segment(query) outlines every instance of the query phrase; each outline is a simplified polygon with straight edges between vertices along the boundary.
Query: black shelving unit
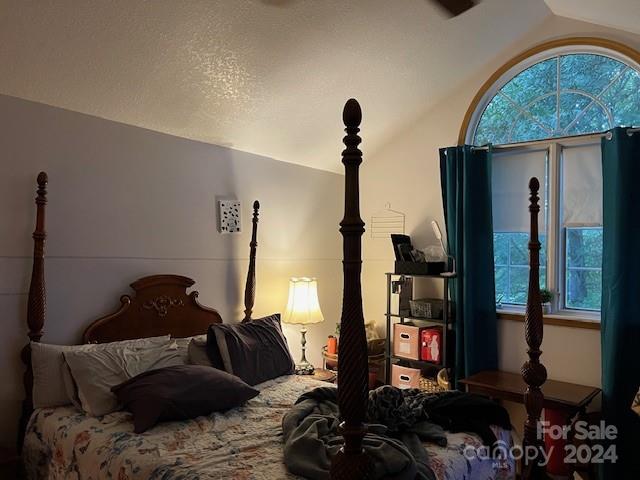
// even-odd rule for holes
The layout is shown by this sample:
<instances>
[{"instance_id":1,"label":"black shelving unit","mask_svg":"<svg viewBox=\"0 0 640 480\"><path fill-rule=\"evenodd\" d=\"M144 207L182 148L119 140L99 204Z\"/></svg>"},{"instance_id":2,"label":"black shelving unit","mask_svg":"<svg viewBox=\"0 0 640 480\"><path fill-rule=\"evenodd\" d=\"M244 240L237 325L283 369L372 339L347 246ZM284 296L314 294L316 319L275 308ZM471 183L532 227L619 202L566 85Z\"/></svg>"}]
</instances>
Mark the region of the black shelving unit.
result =
<instances>
[{"instance_id":1,"label":"black shelving unit","mask_svg":"<svg viewBox=\"0 0 640 480\"><path fill-rule=\"evenodd\" d=\"M449 349L449 336L454 327L451 318L449 303L449 280L455 278L455 274L447 273L436 275L404 274L396 273L386 273L387 289L386 332L385 355L385 383L390 384L391 368L391 363L400 362L413 368L419 368L424 371L432 371L436 373L442 368L451 369L452 365ZM400 312L396 313L391 312L392 281L394 277L430 278L443 280L443 301L442 318L433 319L404 315ZM427 361L410 359L392 354L392 325L396 319L400 323L412 322L421 325L442 325L442 362L438 363Z\"/></svg>"}]
</instances>

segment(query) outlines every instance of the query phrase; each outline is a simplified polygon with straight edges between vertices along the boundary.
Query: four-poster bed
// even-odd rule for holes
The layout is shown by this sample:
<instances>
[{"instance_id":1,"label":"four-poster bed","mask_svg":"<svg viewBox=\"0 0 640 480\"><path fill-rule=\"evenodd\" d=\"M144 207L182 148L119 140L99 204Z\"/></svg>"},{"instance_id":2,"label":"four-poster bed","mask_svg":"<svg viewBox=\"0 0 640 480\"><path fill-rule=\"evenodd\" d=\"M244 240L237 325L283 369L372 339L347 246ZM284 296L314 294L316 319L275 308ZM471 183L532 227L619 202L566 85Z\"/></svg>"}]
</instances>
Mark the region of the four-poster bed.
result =
<instances>
[{"instance_id":1,"label":"four-poster bed","mask_svg":"<svg viewBox=\"0 0 640 480\"><path fill-rule=\"evenodd\" d=\"M121 306L117 311L95 320L83 332L83 343L105 343L130 339L169 335L176 337L189 337L205 333L211 323L222 323L222 319L217 311L201 304L198 300L198 291L185 292L196 283L188 277L176 275L152 275L137 280L130 285L136 295L123 295L120 299ZM46 318L46 294L44 262L44 252L46 236L45 224L48 176L44 171L37 176L38 187L36 201L37 209L35 230L33 234L34 245L33 266L28 297L27 314L28 335L30 342L40 342ZM255 299L256 284L255 273L258 221L260 205L257 199L253 204L252 231L250 247L249 265L245 287L243 322L250 321ZM18 436L18 449L21 450L27 425L33 412L33 373L31 361L31 346L29 342L23 349L21 357L25 365L24 381L25 397L23 401Z\"/></svg>"},{"instance_id":2,"label":"four-poster bed","mask_svg":"<svg viewBox=\"0 0 640 480\"><path fill-rule=\"evenodd\" d=\"M367 477L371 467L369 457L363 449L363 439L367 431L366 418L368 395L368 374L366 335L363 316L361 282L361 238L364 232L359 206L359 167L362 161L362 153L357 146L362 142L358 134L362 116L358 102L352 98L346 103L343 113L346 135L343 140L346 147L342 153L342 161L345 167L345 200L344 217L339 226L343 239L344 290L341 323L338 399L342 420L340 431L344 441L339 453L333 457L330 467L331 479L348 480ZM182 338L200 334L212 323L223 321L215 310L202 306L197 300L197 292L185 293L194 283L190 278L173 275L158 275L141 279L131 285L135 292L134 296L122 296L120 310L94 322L86 329L83 341L97 343L167 334ZM526 322L526 336L530 359L523 367L523 376L528 386L526 395L527 419L525 426L525 443L542 448L536 436L536 423L540 417L542 402L541 386L546 378L546 372L539 361L542 336L542 314L539 293L539 244L537 236L538 196L538 182L531 179L531 205L530 278ZM28 304L28 335L31 342L38 342L42 339L46 310L46 293L44 279L45 218L47 175L43 172L38 177L36 230L33 235L34 245L33 269ZM33 410L33 373L31 368L30 347L28 343L21 354L26 366L24 381L26 395L21 418L19 444L22 448L28 427L43 430L36 433L41 437L56 436L54 432L64 430L59 425L46 427L44 416ZM245 322L250 321L255 297L255 265L259 203L255 201L249 267L245 292ZM278 461L253 454L252 464L237 462L234 468L242 468L243 474L260 464L265 470L260 473L281 479ZM239 421L247 435L266 435L271 432L252 430L264 428L265 419L251 411L251 401ZM270 415L282 415L281 394L270 390L276 384L268 382L262 394L274 396L268 402ZM299 395L309 388L309 380L294 376L280 383ZM77 435L83 436L95 426L69 410L64 413L78 423L85 422L89 426ZM525 465L524 478L536 478L536 465ZM176 435L169 426L163 426L157 435ZM226 466L215 465L219 478L225 478ZM185 469L184 460L176 457L174 468ZM189 422L185 428L202 429L204 424L196 422L198 427ZM170 448L163 458L170 459L177 454ZM275 434L272 447L282 440ZM149 437L139 440L145 447ZM105 463L121 461L110 457ZM183 449L186 441L184 437L179 441ZM200 461L191 455L190 459L196 464ZM159 436L155 441L166 441L165 437ZM141 470L152 467L144 464ZM226 444L239 440L226 440Z\"/></svg>"},{"instance_id":3,"label":"four-poster bed","mask_svg":"<svg viewBox=\"0 0 640 480\"><path fill-rule=\"evenodd\" d=\"M368 462L366 452L361 448L366 429L362 413L366 407L366 382L361 373L367 370L366 350L362 353L364 326L360 273L361 269L361 237L364 232L364 224L359 215L359 166L362 161L362 154L357 147L361 140L358 135L362 114L358 102L351 98L344 107L343 118L347 134L343 139L347 148L342 153L345 169L345 218L341 224L341 232L344 238L344 294L341 332L349 332L349 336L341 339L341 357L349 356L349 361L339 364L339 391L340 407L343 419L343 433L345 444L339 455L335 456L332 468L332 479L345 480L355 478L366 478ZM539 258L540 244L538 236L538 217L540 209L538 202L539 180L533 177L529 183L530 197L529 284L525 320L525 338L528 348L529 360L522 366L522 375L527 387L524 397L527 415L524 427L524 446L532 446L538 449L544 448L543 441L538 435L537 425L541 417L544 400L541 387L546 380L547 371L540 361L543 333L543 321L539 282ZM539 455L535 461L524 461L522 478L526 480L532 478L545 478L544 470L538 463Z\"/></svg>"},{"instance_id":4,"label":"four-poster bed","mask_svg":"<svg viewBox=\"0 0 640 480\"><path fill-rule=\"evenodd\" d=\"M544 447L543 440L538 433L538 424L540 420L544 401L544 397L541 388L547 378L547 371L540 361L541 352L540 348L543 340L543 326L542 303L540 294L539 259L539 254L541 246L538 236L538 217L540 209L538 192L540 187L538 178L532 177L529 183L530 195L530 238L528 246L529 252L529 279L528 292L525 316L525 339L528 346L527 354L529 358L522 367L522 375L527 387L524 398L527 416L524 426L524 436L523 447L534 446L540 453ZM524 461L522 476L523 480L545 478L544 470L537 461ZM542 455L538 455L536 460L542 459Z\"/></svg>"}]
</instances>

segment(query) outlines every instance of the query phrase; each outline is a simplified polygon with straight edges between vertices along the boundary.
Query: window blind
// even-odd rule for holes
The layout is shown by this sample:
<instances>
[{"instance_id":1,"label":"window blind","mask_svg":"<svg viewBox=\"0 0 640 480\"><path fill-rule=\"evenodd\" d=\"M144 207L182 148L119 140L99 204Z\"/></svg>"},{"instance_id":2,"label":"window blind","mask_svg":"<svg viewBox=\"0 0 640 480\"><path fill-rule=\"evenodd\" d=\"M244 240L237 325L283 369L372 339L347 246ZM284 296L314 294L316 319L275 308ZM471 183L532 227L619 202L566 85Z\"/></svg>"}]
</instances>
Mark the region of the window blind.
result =
<instances>
[{"instance_id":1,"label":"window blind","mask_svg":"<svg viewBox=\"0 0 640 480\"><path fill-rule=\"evenodd\" d=\"M528 150L493 152L492 159L492 201L494 229L495 232L529 232L530 227L529 204L529 193L528 184L531 177L537 177L540 182L540 203L541 208L539 225L541 234L546 233L546 169L548 154L548 150Z\"/></svg>"},{"instance_id":2,"label":"window blind","mask_svg":"<svg viewBox=\"0 0 640 480\"><path fill-rule=\"evenodd\" d=\"M599 142L593 144L562 148L562 189L563 193L562 216L562 223L566 227L602 226L602 200L603 196L601 150Z\"/></svg>"}]
</instances>

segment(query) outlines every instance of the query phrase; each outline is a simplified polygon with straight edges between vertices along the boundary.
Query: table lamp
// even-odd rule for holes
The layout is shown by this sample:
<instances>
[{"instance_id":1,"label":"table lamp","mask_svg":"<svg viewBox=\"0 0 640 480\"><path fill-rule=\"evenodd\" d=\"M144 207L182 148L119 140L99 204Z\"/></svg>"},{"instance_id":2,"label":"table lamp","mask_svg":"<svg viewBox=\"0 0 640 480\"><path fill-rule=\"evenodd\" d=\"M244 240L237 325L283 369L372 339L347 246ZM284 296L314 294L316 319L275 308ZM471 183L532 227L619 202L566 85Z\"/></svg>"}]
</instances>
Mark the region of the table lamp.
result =
<instances>
[{"instance_id":1,"label":"table lamp","mask_svg":"<svg viewBox=\"0 0 640 480\"><path fill-rule=\"evenodd\" d=\"M319 305L316 279L304 277L298 278L290 278L288 303L285 312L283 320L284 323L301 325L301 345L302 357L300 363L296 365L296 374L303 375L311 375L314 371L314 367L306 360L306 325L322 322L324 319Z\"/></svg>"}]
</instances>

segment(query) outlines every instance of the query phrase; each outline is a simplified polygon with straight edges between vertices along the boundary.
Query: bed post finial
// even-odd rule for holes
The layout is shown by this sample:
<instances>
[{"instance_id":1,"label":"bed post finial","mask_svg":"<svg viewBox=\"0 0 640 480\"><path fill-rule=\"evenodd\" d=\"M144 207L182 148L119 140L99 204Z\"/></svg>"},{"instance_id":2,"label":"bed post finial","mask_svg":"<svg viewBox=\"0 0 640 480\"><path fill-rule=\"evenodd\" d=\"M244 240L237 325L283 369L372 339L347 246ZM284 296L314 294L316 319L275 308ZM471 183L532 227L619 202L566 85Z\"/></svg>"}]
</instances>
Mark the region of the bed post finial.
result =
<instances>
[{"instance_id":1,"label":"bed post finial","mask_svg":"<svg viewBox=\"0 0 640 480\"><path fill-rule=\"evenodd\" d=\"M542 439L538 434L538 425L543 407L544 399L541 389L548 375L545 368L540 361L541 352L540 348L543 338L543 321L539 279L539 252L541 246L538 237L538 215L540 210L538 193L540 186L537 177L532 177L529 182L530 196L530 217L529 264L530 268L529 275L528 297L525 316L525 336L528 347L529 360L522 366L522 375L527 387L524 398L527 414L524 430L524 447L533 446L541 450L544 448ZM544 475L544 469L537 462L544 457L539 454L536 459L523 464L523 479L540 478Z\"/></svg>"},{"instance_id":2,"label":"bed post finial","mask_svg":"<svg viewBox=\"0 0 640 480\"><path fill-rule=\"evenodd\" d=\"M343 111L343 122L347 128L356 128L357 130L353 133L358 134L359 128L362 118L362 113L361 108L357 100L351 97L345 104ZM361 139L360 140L358 136L358 141L356 145L360 143Z\"/></svg>"},{"instance_id":3,"label":"bed post finial","mask_svg":"<svg viewBox=\"0 0 640 480\"><path fill-rule=\"evenodd\" d=\"M250 243L250 253L249 264L245 289L245 295L244 299L245 309L245 315L242 321L246 322L250 321L255 300L256 283L255 272L255 268L257 245L257 232L260 204L258 200L255 200L253 204L252 231L252 235Z\"/></svg>"},{"instance_id":4,"label":"bed post finial","mask_svg":"<svg viewBox=\"0 0 640 480\"><path fill-rule=\"evenodd\" d=\"M45 224L45 210L47 202L47 192L48 176L46 172L40 172L37 178L38 187L35 202L37 207L36 218L36 225L33 235L34 246L33 255L33 265L28 298L27 315L28 335L30 342L39 342L43 334L46 312L46 295L44 269L44 250L46 237ZM31 361L31 351L29 343L22 349L21 356L22 360L26 367L23 379L25 391L25 398L23 402L18 434L18 449L21 449L27 424L33 410L32 392L33 388L33 375Z\"/></svg>"},{"instance_id":5,"label":"bed post finial","mask_svg":"<svg viewBox=\"0 0 640 480\"><path fill-rule=\"evenodd\" d=\"M343 254L344 288L340 335L340 357L338 367L338 402L342 420L340 431L344 439L344 445L333 459L331 467L331 480L367 479L369 474L371 465L362 443L366 432L365 419L368 397L368 362L366 336L363 315L361 285L361 238L364 232L364 223L360 216L359 203L359 166L362 161L362 153L357 146L362 142L358 134L362 116L360 106L354 98L346 102L343 112L346 136L342 139L346 147L342 153L342 162L345 167L345 202L344 217L340 224L340 231L343 237Z\"/></svg>"}]
</instances>

